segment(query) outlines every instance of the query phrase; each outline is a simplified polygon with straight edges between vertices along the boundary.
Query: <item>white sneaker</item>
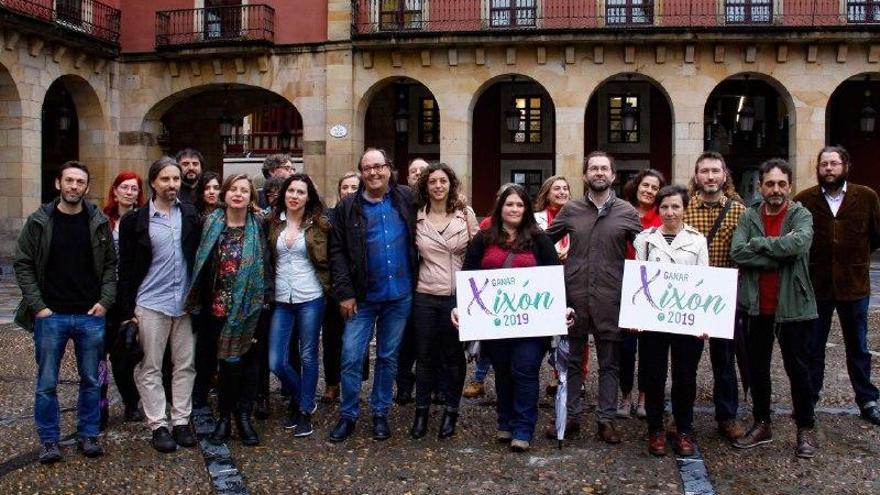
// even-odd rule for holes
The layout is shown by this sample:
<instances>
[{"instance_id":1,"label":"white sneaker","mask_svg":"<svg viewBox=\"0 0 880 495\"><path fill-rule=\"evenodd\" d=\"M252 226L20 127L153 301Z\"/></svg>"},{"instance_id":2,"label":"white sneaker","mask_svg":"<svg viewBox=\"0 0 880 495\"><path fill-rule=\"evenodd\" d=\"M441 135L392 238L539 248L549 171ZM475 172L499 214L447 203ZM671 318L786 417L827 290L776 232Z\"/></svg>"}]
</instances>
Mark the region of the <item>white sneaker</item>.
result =
<instances>
[{"instance_id":1,"label":"white sneaker","mask_svg":"<svg viewBox=\"0 0 880 495\"><path fill-rule=\"evenodd\" d=\"M632 402L630 395L621 396L619 400L616 413L616 417L620 418L627 419L631 417Z\"/></svg>"}]
</instances>

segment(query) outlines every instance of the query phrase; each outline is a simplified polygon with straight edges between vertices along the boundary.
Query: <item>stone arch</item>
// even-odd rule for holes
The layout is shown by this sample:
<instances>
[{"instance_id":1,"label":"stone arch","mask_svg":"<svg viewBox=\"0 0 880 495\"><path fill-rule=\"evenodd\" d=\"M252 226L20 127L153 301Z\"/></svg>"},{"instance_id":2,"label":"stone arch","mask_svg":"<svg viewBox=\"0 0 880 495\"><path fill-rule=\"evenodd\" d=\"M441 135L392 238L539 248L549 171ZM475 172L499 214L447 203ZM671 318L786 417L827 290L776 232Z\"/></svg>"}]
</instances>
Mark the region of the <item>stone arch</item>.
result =
<instances>
[{"instance_id":1,"label":"stone arch","mask_svg":"<svg viewBox=\"0 0 880 495\"><path fill-rule=\"evenodd\" d=\"M38 170L29 164L39 164L39 148L32 138L38 139L38 130L32 128L32 123L26 124L19 90L12 76L5 66L0 65L0 240L0 256L7 257L14 253L15 239L27 216L39 202L30 198L38 188L33 186L38 181ZM27 133L29 139L23 139Z\"/></svg>"},{"instance_id":2,"label":"stone arch","mask_svg":"<svg viewBox=\"0 0 880 495\"><path fill-rule=\"evenodd\" d=\"M734 176L738 192L748 201L757 194L757 183L754 176L754 172L761 161L774 157L786 158L792 165L795 172L793 182L797 185L798 175L795 159L797 150L796 127L796 111L794 99L786 87L776 78L760 72L742 71L728 76L718 82L708 95L704 107L703 121L704 135L704 148L721 152L726 158ZM781 114L775 101L770 107L765 100L764 109L765 114L761 119L764 123L771 122L778 126L778 130L766 125L761 129L756 129L751 133L743 133L730 125L713 128L716 124L717 117L705 118L719 112L718 108L720 104L725 115L730 116L732 111L723 109L723 103L719 103L724 91L755 94L759 96L761 85L765 85L775 92L784 107ZM737 142L737 132L747 140L754 139L751 143ZM785 139L785 149L774 150L772 146L779 146L780 139ZM755 156L742 156L745 150L749 150ZM776 110L776 115L772 115L768 107ZM743 106L745 99L741 99L738 105Z\"/></svg>"},{"instance_id":3,"label":"stone arch","mask_svg":"<svg viewBox=\"0 0 880 495\"><path fill-rule=\"evenodd\" d=\"M108 146L111 142L110 124L108 114L103 105L100 97L91 83L79 75L73 74L65 74L56 78L48 89L63 87L73 100L77 122L78 159L89 167L91 176L89 196L99 201L103 200L104 187L109 180L111 161ZM43 95L42 108L46 105L48 90ZM61 163L45 164L41 167L57 167Z\"/></svg>"},{"instance_id":4,"label":"stone arch","mask_svg":"<svg viewBox=\"0 0 880 495\"><path fill-rule=\"evenodd\" d=\"M830 95L825 108L825 145L841 145L849 152L852 165L849 171L849 180L880 190L880 163L876 151L880 145L880 71L857 73L841 80L836 86ZM875 112L874 125L870 131L861 129L862 113L867 106Z\"/></svg>"},{"instance_id":5,"label":"stone arch","mask_svg":"<svg viewBox=\"0 0 880 495\"><path fill-rule=\"evenodd\" d=\"M616 186L620 190L631 175L635 175L641 169L648 167L661 171L668 180L672 181L674 166L675 128L676 116L672 98L664 85L650 75L632 71L625 71L610 75L598 83L589 94L584 110L583 122L584 128L584 156L597 149L607 151L613 155L618 163ZM630 95L642 102L647 101L647 105L640 103L642 107L638 109L639 118L637 122L639 142L632 143L622 142L612 142L612 133L604 126L608 121L610 110L602 108L601 95L608 95L609 88L614 94L623 91L622 96Z\"/></svg>"}]
</instances>

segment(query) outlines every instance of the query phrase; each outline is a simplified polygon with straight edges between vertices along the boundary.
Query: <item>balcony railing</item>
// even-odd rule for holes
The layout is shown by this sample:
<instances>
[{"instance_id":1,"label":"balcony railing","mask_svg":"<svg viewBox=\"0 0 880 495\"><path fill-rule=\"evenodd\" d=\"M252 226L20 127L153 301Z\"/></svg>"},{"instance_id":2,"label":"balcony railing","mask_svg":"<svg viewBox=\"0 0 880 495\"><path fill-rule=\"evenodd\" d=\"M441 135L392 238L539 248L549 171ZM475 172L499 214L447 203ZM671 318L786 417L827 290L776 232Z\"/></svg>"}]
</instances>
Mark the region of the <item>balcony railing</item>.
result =
<instances>
[{"instance_id":1,"label":"balcony railing","mask_svg":"<svg viewBox=\"0 0 880 495\"><path fill-rule=\"evenodd\" d=\"M156 12L156 48L166 48L205 45L250 44L272 44L274 40L274 8L260 4L212 7L208 8L162 11Z\"/></svg>"},{"instance_id":2,"label":"balcony railing","mask_svg":"<svg viewBox=\"0 0 880 495\"><path fill-rule=\"evenodd\" d=\"M263 132L243 133L223 138L223 143L224 155L229 156L256 156L268 155L278 153L288 153L295 156L301 156L303 150L302 129L292 131L290 138L289 149L282 149L282 138L280 132Z\"/></svg>"},{"instance_id":3,"label":"balcony railing","mask_svg":"<svg viewBox=\"0 0 880 495\"><path fill-rule=\"evenodd\" d=\"M120 10L104 4L95 0L0 0L0 9L5 9L24 16L59 25L67 29L85 34L118 45L120 25Z\"/></svg>"},{"instance_id":4,"label":"balcony railing","mask_svg":"<svg viewBox=\"0 0 880 495\"><path fill-rule=\"evenodd\" d=\"M840 0L605 0L601 2L594 0L352 0L353 14L352 34L356 37L425 33L453 33L499 31L522 31L583 30L614 31L624 29L726 29L811 28L856 25L863 30L866 24L875 24L880 28L880 0L846 1L846 8L842 10Z\"/></svg>"}]
</instances>

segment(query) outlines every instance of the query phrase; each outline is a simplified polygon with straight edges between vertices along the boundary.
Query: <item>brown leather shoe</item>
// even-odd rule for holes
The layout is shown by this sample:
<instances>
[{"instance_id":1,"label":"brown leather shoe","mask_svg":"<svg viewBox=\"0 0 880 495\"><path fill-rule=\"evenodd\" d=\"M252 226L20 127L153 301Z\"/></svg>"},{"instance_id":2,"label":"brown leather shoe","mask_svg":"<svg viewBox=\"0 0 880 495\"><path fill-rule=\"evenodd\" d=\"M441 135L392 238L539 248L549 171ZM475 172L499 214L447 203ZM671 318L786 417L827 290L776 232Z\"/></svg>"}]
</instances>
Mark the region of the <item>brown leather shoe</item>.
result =
<instances>
[{"instance_id":1,"label":"brown leather shoe","mask_svg":"<svg viewBox=\"0 0 880 495\"><path fill-rule=\"evenodd\" d=\"M799 428L797 432L797 439L796 456L800 458L813 458L818 450L818 444L815 433L815 430L811 428Z\"/></svg>"},{"instance_id":2,"label":"brown leather shoe","mask_svg":"<svg viewBox=\"0 0 880 495\"><path fill-rule=\"evenodd\" d=\"M663 429L649 432L648 448L649 453L655 456L664 456L666 453L666 433Z\"/></svg>"},{"instance_id":3,"label":"brown leather shoe","mask_svg":"<svg viewBox=\"0 0 880 495\"><path fill-rule=\"evenodd\" d=\"M718 422L718 433L724 438L730 441L735 441L745 434L744 428L738 420L734 419Z\"/></svg>"},{"instance_id":4,"label":"brown leather shoe","mask_svg":"<svg viewBox=\"0 0 880 495\"><path fill-rule=\"evenodd\" d=\"M693 438L690 434L679 432L674 443L674 449L677 455L682 457L686 457L694 455L695 449Z\"/></svg>"},{"instance_id":5,"label":"brown leather shoe","mask_svg":"<svg viewBox=\"0 0 880 495\"><path fill-rule=\"evenodd\" d=\"M597 437L601 440L609 444L619 444L622 440L612 421L600 421L598 425Z\"/></svg>"},{"instance_id":6,"label":"brown leather shoe","mask_svg":"<svg viewBox=\"0 0 880 495\"><path fill-rule=\"evenodd\" d=\"M578 437L581 431L581 428L579 423L575 421L570 421L566 423L565 432L565 438L569 439ZM558 436L557 431L555 425L546 429L544 433L545 438L551 440L556 440Z\"/></svg>"},{"instance_id":7,"label":"brown leather shoe","mask_svg":"<svg viewBox=\"0 0 880 495\"><path fill-rule=\"evenodd\" d=\"M323 403L329 403L331 404L337 402L340 394L339 385L333 385L329 386L326 386L325 390L320 400Z\"/></svg>"},{"instance_id":8,"label":"brown leather shoe","mask_svg":"<svg viewBox=\"0 0 880 495\"><path fill-rule=\"evenodd\" d=\"M772 430L769 422L756 422L750 430L731 444L736 448L743 449L749 449L764 444L772 442Z\"/></svg>"}]
</instances>

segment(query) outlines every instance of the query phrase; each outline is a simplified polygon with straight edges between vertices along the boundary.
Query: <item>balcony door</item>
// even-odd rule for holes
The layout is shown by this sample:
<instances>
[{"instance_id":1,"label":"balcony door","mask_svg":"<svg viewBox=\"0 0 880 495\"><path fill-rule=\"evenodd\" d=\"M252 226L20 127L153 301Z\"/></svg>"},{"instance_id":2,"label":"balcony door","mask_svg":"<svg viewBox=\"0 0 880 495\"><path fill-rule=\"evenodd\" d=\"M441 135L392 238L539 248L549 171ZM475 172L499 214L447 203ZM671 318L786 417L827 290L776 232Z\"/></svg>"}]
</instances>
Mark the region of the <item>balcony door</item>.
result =
<instances>
[{"instance_id":1,"label":"balcony door","mask_svg":"<svg viewBox=\"0 0 880 495\"><path fill-rule=\"evenodd\" d=\"M82 25L83 19L83 11L82 7L83 0L56 0L56 13L58 21L67 25L78 27Z\"/></svg>"},{"instance_id":2,"label":"balcony door","mask_svg":"<svg viewBox=\"0 0 880 495\"><path fill-rule=\"evenodd\" d=\"M773 17L773 0L725 0L725 22L728 24L771 24Z\"/></svg>"},{"instance_id":3,"label":"balcony door","mask_svg":"<svg viewBox=\"0 0 880 495\"><path fill-rule=\"evenodd\" d=\"M489 0L489 18L491 27L500 28L507 28L530 27L536 25L537 11L537 4L538 0Z\"/></svg>"},{"instance_id":4,"label":"balcony door","mask_svg":"<svg viewBox=\"0 0 880 495\"><path fill-rule=\"evenodd\" d=\"M424 0L379 0L379 29L385 31L416 30L423 28L423 6Z\"/></svg>"},{"instance_id":5,"label":"balcony door","mask_svg":"<svg viewBox=\"0 0 880 495\"><path fill-rule=\"evenodd\" d=\"M645 24L651 24L653 19L653 0L606 0L606 23L610 25Z\"/></svg>"},{"instance_id":6,"label":"balcony door","mask_svg":"<svg viewBox=\"0 0 880 495\"><path fill-rule=\"evenodd\" d=\"M206 39L231 39L240 37L241 33L242 19L242 0L205 0L204 29Z\"/></svg>"},{"instance_id":7,"label":"balcony door","mask_svg":"<svg viewBox=\"0 0 880 495\"><path fill-rule=\"evenodd\" d=\"M851 23L875 23L880 22L880 0L847 0L847 20Z\"/></svg>"}]
</instances>

